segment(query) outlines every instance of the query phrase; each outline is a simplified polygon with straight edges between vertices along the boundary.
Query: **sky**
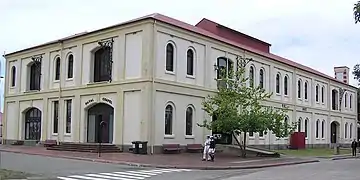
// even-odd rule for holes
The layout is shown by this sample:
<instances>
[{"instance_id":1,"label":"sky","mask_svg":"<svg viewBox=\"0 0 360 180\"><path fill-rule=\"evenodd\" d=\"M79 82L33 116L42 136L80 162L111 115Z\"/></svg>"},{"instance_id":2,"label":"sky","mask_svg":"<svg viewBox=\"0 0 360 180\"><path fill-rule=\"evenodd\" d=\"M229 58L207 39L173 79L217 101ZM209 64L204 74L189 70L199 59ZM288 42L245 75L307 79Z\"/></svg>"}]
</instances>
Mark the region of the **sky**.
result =
<instances>
[{"instance_id":1,"label":"sky","mask_svg":"<svg viewBox=\"0 0 360 180\"><path fill-rule=\"evenodd\" d=\"M8 53L85 31L98 29L152 13L160 13L194 25L204 17L272 44L271 52L315 69L334 77L333 66L348 66L351 71L355 64L360 63L360 45L360 24L355 24L352 13L354 0L236 0L183 0L179 1L159 0L133 0L129 1L113 0L63 0L59 1L53 0L0 0L0 53ZM1 70L0 74L4 75L4 59L0 56ZM1 80L0 94L3 92L3 80ZM352 76L350 84L357 85Z\"/></svg>"}]
</instances>

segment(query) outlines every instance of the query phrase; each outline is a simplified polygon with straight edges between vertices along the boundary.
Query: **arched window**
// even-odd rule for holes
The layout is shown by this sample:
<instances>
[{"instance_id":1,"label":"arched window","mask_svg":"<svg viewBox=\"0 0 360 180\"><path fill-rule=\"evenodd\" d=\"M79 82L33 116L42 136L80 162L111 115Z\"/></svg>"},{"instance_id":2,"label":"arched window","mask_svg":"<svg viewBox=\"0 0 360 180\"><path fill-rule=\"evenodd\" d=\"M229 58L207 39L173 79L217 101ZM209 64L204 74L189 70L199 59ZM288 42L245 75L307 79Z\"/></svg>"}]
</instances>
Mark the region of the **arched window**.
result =
<instances>
[{"instance_id":1,"label":"arched window","mask_svg":"<svg viewBox=\"0 0 360 180\"><path fill-rule=\"evenodd\" d=\"M325 88L326 87L322 86L321 93L321 100L323 104L325 100Z\"/></svg>"},{"instance_id":2,"label":"arched window","mask_svg":"<svg viewBox=\"0 0 360 180\"><path fill-rule=\"evenodd\" d=\"M260 88L264 88L264 70L262 69L260 69L259 76L259 84Z\"/></svg>"},{"instance_id":3,"label":"arched window","mask_svg":"<svg viewBox=\"0 0 360 180\"><path fill-rule=\"evenodd\" d=\"M194 76L194 51L192 49L188 49L187 52L187 75L192 76Z\"/></svg>"},{"instance_id":4,"label":"arched window","mask_svg":"<svg viewBox=\"0 0 360 180\"><path fill-rule=\"evenodd\" d=\"M352 108L352 94L350 94L349 97L349 106L351 110Z\"/></svg>"},{"instance_id":5,"label":"arched window","mask_svg":"<svg viewBox=\"0 0 360 180\"><path fill-rule=\"evenodd\" d=\"M185 135L189 136L193 135L193 109L192 107L188 107L186 110L186 130Z\"/></svg>"},{"instance_id":6,"label":"arched window","mask_svg":"<svg viewBox=\"0 0 360 180\"><path fill-rule=\"evenodd\" d=\"M172 105L168 104L165 109L165 135L172 135L173 133L173 118L174 114L173 114L174 109Z\"/></svg>"},{"instance_id":7,"label":"arched window","mask_svg":"<svg viewBox=\"0 0 360 180\"><path fill-rule=\"evenodd\" d=\"M304 129L305 133L305 137L308 137L308 121L309 121L306 117L305 122Z\"/></svg>"},{"instance_id":8,"label":"arched window","mask_svg":"<svg viewBox=\"0 0 360 180\"><path fill-rule=\"evenodd\" d=\"M14 87L15 87L16 83L16 67L14 66L12 66L11 71L11 86Z\"/></svg>"},{"instance_id":9,"label":"arched window","mask_svg":"<svg viewBox=\"0 0 360 180\"><path fill-rule=\"evenodd\" d=\"M316 138L319 138L319 130L320 122L319 118L316 122Z\"/></svg>"},{"instance_id":10,"label":"arched window","mask_svg":"<svg viewBox=\"0 0 360 180\"><path fill-rule=\"evenodd\" d=\"M345 140L347 138L348 130L348 123L345 123L345 132L344 130L345 134Z\"/></svg>"},{"instance_id":11,"label":"arched window","mask_svg":"<svg viewBox=\"0 0 360 180\"><path fill-rule=\"evenodd\" d=\"M344 104L345 107L347 107L348 99L348 95L349 94L345 93Z\"/></svg>"},{"instance_id":12,"label":"arched window","mask_svg":"<svg viewBox=\"0 0 360 180\"><path fill-rule=\"evenodd\" d=\"M288 95L288 77L286 74L284 77L284 95Z\"/></svg>"},{"instance_id":13,"label":"arched window","mask_svg":"<svg viewBox=\"0 0 360 180\"><path fill-rule=\"evenodd\" d=\"M254 67L252 66L250 66L249 73L249 83L250 87L254 87L255 82L254 73Z\"/></svg>"},{"instance_id":14,"label":"arched window","mask_svg":"<svg viewBox=\"0 0 360 180\"><path fill-rule=\"evenodd\" d=\"M322 126L321 124L322 128L320 129L322 129L321 136L323 138L325 138L325 120L322 121Z\"/></svg>"},{"instance_id":15,"label":"arched window","mask_svg":"<svg viewBox=\"0 0 360 180\"><path fill-rule=\"evenodd\" d=\"M280 74L278 74L280 73L276 74L276 93L279 94L280 94Z\"/></svg>"},{"instance_id":16,"label":"arched window","mask_svg":"<svg viewBox=\"0 0 360 180\"><path fill-rule=\"evenodd\" d=\"M304 86L304 97L306 101L308 98L308 83L309 82L305 81Z\"/></svg>"},{"instance_id":17,"label":"arched window","mask_svg":"<svg viewBox=\"0 0 360 180\"><path fill-rule=\"evenodd\" d=\"M301 85L302 83L300 79L298 81L297 90L297 92L298 90L297 95L300 100L301 96L301 92L302 90Z\"/></svg>"},{"instance_id":18,"label":"arched window","mask_svg":"<svg viewBox=\"0 0 360 180\"><path fill-rule=\"evenodd\" d=\"M339 92L335 89L334 89L331 91L332 95L332 101L331 106L332 104L332 110L338 110L339 106L338 108L339 98Z\"/></svg>"},{"instance_id":19,"label":"arched window","mask_svg":"<svg viewBox=\"0 0 360 180\"><path fill-rule=\"evenodd\" d=\"M60 80L60 57L57 57L55 61L55 80Z\"/></svg>"},{"instance_id":20,"label":"arched window","mask_svg":"<svg viewBox=\"0 0 360 180\"><path fill-rule=\"evenodd\" d=\"M105 47L102 47L95 52L94 67L94 82L112 81L112 62L111 58L112 54L111 50L112 51L111 47L103 46Z\"/></svg>"},{"instance_id":21,"label":"arched window","mask_svg":"<svg viewBox=\"0 0 360 180\"><path fill-rule=\"evenodd\" d=\"M37 61L37 62L32 63L29 68L30 72L29 74L30 74L29 90L40 90L41 74L41 61Z\"/></svg>"},{"instance_id":22,"label":"arched window","mask_svg":"<svg viewBox=\"0 0 360 180\"><path fill-rule=\"evenodd\" d=\"M315 98L316 102L319 102L319 86L317 83L315 91Z\"/></svg>"},{"instance_id":23,"label":"arched window","mask_svg":"<svg viewBox=\"0 0 360 180\"><path fill-rule=\"evenodd\" d=\"M302 122L302 118L299 118L297 128L299 129L296 131L301 132L302 127L301 129Z\"/></svg>"},{"instance_id":24,"label":"arched window","mask_svg":"<svg viewBox=\"0 0 360 180\"><path fill-rule=\"evenodd\" d=\"M174 45L170 43L168 43L166 47L166 71L173 72L174 72L174 54L175 56L174 49Z\"/></svg>"},{"instance_id":25,"label":"arched window","mask_svg":"<svg viewBox=\"0 0 360 180\"><path fill-rule=\"evenodd\" d=\"M67 72L67 78L69 79L73 78L73 70L74 58L72 54L71 53L68 57L68 63L67 67L68 65Z\"/></svg>"},{"instance_id":26,"label":"arched window","mask_svg":"<svg viewBox=\"0 0 360 180\"><path fill-rule=\"evenodd\" d=\"M351 122L349 130L349 137L351 140L352 136L352 132L353 126Z\"/></svg>"},{"instance_id":27,"label":"arched window","mask_svg":"<svg viewBox=\"0 0 360 180\"><path fill-rule=\"evenodd\" d=\"M287 127L288 127L289 123L289 117L287 116L285 116L284 121L284 126Z\"/></svg>"}]
</instances>

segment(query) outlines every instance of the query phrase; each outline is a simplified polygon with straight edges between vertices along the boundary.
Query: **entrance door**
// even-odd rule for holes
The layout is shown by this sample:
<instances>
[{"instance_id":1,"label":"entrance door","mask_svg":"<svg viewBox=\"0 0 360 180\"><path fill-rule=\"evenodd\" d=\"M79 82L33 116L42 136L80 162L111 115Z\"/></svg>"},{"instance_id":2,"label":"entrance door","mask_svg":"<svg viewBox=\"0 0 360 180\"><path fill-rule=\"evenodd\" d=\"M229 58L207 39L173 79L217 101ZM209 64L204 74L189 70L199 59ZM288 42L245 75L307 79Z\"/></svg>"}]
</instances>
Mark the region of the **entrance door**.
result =
<instances>
[{"instance_id":1,"label":"entrance door","mask_svg":"<svg viewBox=\"0 0 360 180\"><path fill-rule=\"evenodd\" d=\"M107 143L112 143L113 129L113 109L112 107L108 105L103 103L99 103L88 110L88 121L87 138L88 142L93 143L100 143L98 142Z\"/></svg>"},{"instance_id":2,"label":"entrance door","mask_svg":"<svg viewBox=\"0 0 360 180\"><path fill-rule=\"evenodd\" d=\"M41 112L39 109L35 108L30 108L25 114L25 140L34 140L39 141L41 136Z\"/></svg>"},{"instance_id":3,"label":"entrance door","mask_svg":"<svg viewBox=\"0 0 360 180\"><path fill-rule=\"evenodd\" d=\"M338 133L337 131L338 127L338 123L334 121L334 122L331 123L331 143L337 143Z\"/></svg>"}]
</instances>

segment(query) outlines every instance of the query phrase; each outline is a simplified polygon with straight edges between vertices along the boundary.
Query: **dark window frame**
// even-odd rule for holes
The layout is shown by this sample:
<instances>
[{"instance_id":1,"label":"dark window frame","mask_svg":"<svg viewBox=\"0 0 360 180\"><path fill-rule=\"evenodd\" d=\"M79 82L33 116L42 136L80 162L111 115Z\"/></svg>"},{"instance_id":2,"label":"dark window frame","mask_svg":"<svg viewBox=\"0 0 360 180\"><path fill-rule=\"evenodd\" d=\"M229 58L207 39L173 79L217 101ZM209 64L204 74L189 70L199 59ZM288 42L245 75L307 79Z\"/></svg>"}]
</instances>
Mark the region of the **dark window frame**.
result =
<instances>
[{"instance_id":1,"label":"dark window frame","mask_svg":"<svg viewBox=\"0 0 360 180\"><path fill-rule=\"evenodd\" d=\"M65 100L66 104L66 133L69 134L72 132L71 129L72 125L71 127L72 119L72 99L67 99L69 100Z\"/></svg>"},{"instance_id":2,"label":"dark window frame","mask_svg":"<svg viewBox=\"0 0 360 180\"><path fill-rule=\"evenodd\" d=\"M193 134L193 123L194 113L194 109L191 107L187 107L186 112L186 120L185 125L186 123L185 134L187 136L192 136Z\"/></svg>"},{"instance_id":3,"label":"dark window frame","mask_svg":"<svg viewBox=\"0 0 360 180\"><path fill-rule=\"evenodd\" d=\"M264 87L264 71L265 70L261 69L259 71L259 87L263 89Z\"/></svg>"},{"instance_id":4,"label":"dark window frame","mask_svg":"<svg viewBox=\"0 0 360 180\"><path fill-rule=\"evenodd\" d=\"M278 72L276 75L276 89L275 89L277 94L280 94L280 75Z\"/></svg>"},{"instance_id":5,"label":"dark window frame","mask_svg":"<svg viewBox=\"0 0 360 180\"><path fill-rule=\"evenodd\" d=\"M73 74L74 74L73 72L74 58L73 54L70 54L68 57L67 73L67 78L69 79L73 78Z\"/></svg>"},{"instance_id":6,"label":"dark window frame","mask_svg":"<svg viewBox=\"0 0 360 180\"><path fill-rule=\"evenodd\" d=\"M165 119L164 117L165 123L165 135L173 135L173 128L174 112L174 107L172 105L168 104L165 109Z\"/></svg>"},{"instance_id":7,"label":"dark window frame","mask_svg":"<svg viewBox=\"0 0 360 180\"><path fill-rule=\"evenodd\" d=\"M16 67L14 66L12 66L11 71L11 87L15 87L16 85Z\"/></svg>"},{"instance_id":8,"label":"dark window frame","mask_svg":"<svg viewBox=\"0 0 360 180\"><path fill-rule=\"evenodd\" d=\"M195 68L194 64L195 60L194 62L194 51L192 49L188 49L187 52L187 75L190 76L194 76L194 66Z\"/></svg>"},{"instance_id":9,"label":"dark window frame","mask_svg":"<svg viewBox=\"0 0 360 180\"><path fill-rule=\"evenodd\" d=\"M59 101L53 101L53 124L52 133L54 134L58 134L59 126Z\"/></svg>"},{"instance_id":10,"label":"dark window frame","mask_svg":"<svg viewBox=\"0 0 360 180\"><path fill-rule=\"evenodd\" d=\"M112 77L112 62L111 58L112 54L111 51L112 51L111 47L105 46L106 47L101 47L101 48L94 52L94 56L93 73L93 82L102 82L111 81Z\"/></svg>"},{"instance_id":11,"label":"dark window frame","mask_svg":"<svg viewBox=\"0 0 360 180\"><path fill-rule=\"evenodd\" d=\"M57 57L55 60L55 75L54 80L56 81L60 80L60 71L61 61L60 57Z\"/></svg>"},{"instance_id":12,"label":"dark window frame","mask_svg":"<svg viewBox=\"0 0 360 180\"><path fill-rule=\"evenodd\" d=\"M175 61L174 63L175 55L175 48L173 44L172 43L168 43L166 46L166 55L165 70L168 72L174 72L175 67L174 69Z\"/></svg>"},{"instance_id":13,"label":"dark window frame","mask_svg":"<svg viewBox=\"0 0 360 180\"><path fill-rule=\"evenodd\" d=\"M39 91L40 90L41 82L41 62L34 62L30 65L29 69L30 71L29 76L30 74L29 85L29 89L30 91L37 90Z\"/></svg>"}]
</instances>

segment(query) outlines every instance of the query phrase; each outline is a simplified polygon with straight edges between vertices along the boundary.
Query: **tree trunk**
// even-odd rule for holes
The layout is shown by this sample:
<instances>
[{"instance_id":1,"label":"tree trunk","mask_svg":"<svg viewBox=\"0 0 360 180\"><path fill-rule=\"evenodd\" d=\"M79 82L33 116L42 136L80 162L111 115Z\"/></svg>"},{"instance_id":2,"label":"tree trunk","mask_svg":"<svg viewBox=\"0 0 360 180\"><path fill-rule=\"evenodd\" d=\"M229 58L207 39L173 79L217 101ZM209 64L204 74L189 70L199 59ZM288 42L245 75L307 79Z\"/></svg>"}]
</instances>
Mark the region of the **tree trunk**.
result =
<instances>
[{"instance_id":1,"label":"tree trunk","mask_svg":"<svg viewBox=\"0 0 360 180\"><path fill-rule=\"evenodd\" d=\"M246 132L244 132L244 143L242 151L242 157L245 158L246 158Z\"/></svg>"},{"instance_id":2,"label":"tree trunk","mask_svg":"<svg viewBox=\"0 0 360 180\"><path fill-rule=\"evenodd\" d=\"M236 134L233 132L232 133L232 134L237 143L241 150L242 152L243 149L242 145L237 138Z\"/></svg>"}]
</instances>

